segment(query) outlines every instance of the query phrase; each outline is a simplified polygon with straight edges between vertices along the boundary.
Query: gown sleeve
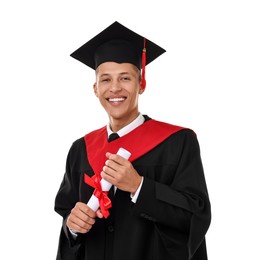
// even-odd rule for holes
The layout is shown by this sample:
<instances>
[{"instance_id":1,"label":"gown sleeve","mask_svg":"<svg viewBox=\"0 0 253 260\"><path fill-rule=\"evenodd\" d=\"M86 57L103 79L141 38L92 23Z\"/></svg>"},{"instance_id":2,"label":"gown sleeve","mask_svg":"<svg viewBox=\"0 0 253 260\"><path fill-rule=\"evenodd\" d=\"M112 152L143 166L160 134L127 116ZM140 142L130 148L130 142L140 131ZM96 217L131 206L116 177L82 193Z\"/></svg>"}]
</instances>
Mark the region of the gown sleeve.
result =
<instances>
[{"instance_id":1,"label":"gown sleeve","mask_svg":"<svg viewBox=\"0 0 253 260\"><path fill-rule=\"evenodd\" d=\"M74 169L73 168L73 158L75 155L74 143L70 149L67 157L65 171L62 182L61 183L55 199L55 211L59 214L64 218L65 218L70 214L70 210L74 207L75 203L79 200L78 193L78 186L79 178L75 178L75 176L73 173Z\"/></svg>"},{"instance_id":2,"label":"gown sleeve","mask_svg":"<svg viewBox=\"0 0 253 260\"><path fill-rule=\"evenodd\" d=\"M70 260L74 260L78 259L79 250L80 246L80 240L79 235L75 240L71 235L66 225L67 218L70 213L71 209L75 206L76 202L80 200L79 197L80 168L81 161L79 158L83 155L83 151L80 155L80 152L85 150L83 146L83 141L80 139L72 144L67 157L65 171L63 178L58 191L55 198L55 204L54 208L57 213L63 217L63 223L61 228L56 259L58 260L62 260L66 259Z\"/></svg>"},{"instance_id":3,"label":"gown sleeve","mask_svg":"<svg viewBox=\"0 0 253 260\"><path fill-rule=\"evenodd\" d=\"M164 232L175 232L179 234L186 233L188 239L187 244L190 257L195 253L205 239L205 233L207 232L211 219L211 212L209 198L206 185L202 163L201 161L200 150L197 138L194 132L190 130L185 130L175 134L172 138L173 150L177 157L177 161L172 180L170 183L163 182L165 174L170 175L173 173L161 171L155 180L144 176L144 181L138 198L134 208L135 213L153 222Z\"/></svg>"}]
</instances>

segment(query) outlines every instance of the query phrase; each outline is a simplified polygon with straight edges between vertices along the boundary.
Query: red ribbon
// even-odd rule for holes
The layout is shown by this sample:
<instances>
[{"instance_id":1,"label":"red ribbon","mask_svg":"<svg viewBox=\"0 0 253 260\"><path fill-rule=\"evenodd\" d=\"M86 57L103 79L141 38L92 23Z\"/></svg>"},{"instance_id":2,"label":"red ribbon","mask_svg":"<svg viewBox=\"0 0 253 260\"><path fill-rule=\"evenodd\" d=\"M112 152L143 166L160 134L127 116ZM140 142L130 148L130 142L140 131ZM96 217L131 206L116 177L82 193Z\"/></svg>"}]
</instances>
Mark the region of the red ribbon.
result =
<instances>
[{"instance_id":1,"label":"red ribbon","mask_svg":"<svg viewBox=\"0 0 253 260\"><path fill-rule=\"evenodd\" d=\"M84 182L94 188L95 188L93 194L98 198L101 211L104 217L106 218L109 216L109 212L108 209L112 207L112 205L111 201L108 196L108 192L107 191L103 191L100 182L101 178L100 180L96 175L94 175L91 177L85 174L84 177Z\"/></svg>"}]
</instances>

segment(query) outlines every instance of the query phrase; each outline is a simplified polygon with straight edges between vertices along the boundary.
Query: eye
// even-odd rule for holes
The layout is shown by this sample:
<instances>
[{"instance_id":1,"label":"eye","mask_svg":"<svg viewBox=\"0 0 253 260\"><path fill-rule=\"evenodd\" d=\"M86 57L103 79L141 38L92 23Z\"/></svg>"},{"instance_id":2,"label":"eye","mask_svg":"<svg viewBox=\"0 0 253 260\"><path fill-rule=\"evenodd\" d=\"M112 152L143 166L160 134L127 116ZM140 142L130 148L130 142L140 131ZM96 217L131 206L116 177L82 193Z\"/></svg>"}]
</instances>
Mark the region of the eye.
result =
<instances>
[{"instance_id":1,"label":"eye","mask_svg":"<svg viewBox=\"0 0 253 260\"><path fill-rule=\"evenodd\" d=\"M104 82L105 82L105 83L110 81L110 78L103 78L99 81Z\"/></svg>"},{"instance_id":2,"label":"eye","mask_svg":"<svg viewBox=\"0 0 253 260\"><path fill-rule=\"evenodd\" d=\"M120 79L123 81L129 81L130 79L130 77L129 76L125 76Z\"/></svg>"}]
</instances>

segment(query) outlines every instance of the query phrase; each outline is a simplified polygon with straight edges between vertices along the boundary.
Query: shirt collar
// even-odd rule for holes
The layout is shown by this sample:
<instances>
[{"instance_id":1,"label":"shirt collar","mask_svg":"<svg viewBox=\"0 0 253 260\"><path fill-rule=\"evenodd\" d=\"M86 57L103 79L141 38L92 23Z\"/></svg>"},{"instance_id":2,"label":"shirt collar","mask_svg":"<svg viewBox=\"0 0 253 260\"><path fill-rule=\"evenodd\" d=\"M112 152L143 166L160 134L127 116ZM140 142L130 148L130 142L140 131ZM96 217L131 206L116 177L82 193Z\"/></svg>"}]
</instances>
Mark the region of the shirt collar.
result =
<instances>
[{"instance_id":1,"label":"shirt collar","mask_svg":"<svg viewBox=\"0 0 253 260\"><path fill-rule=\"evenodd\" d=\"M127 134L139 126L144 123L145 120L142 114L140 112L139 114L136 119L135 119L129 124L124 127L117 132L117 134L121 137ZM109 123L108 122L107 129L108 136L113 133L110 127Z\"/></svg>"}]
</instances>

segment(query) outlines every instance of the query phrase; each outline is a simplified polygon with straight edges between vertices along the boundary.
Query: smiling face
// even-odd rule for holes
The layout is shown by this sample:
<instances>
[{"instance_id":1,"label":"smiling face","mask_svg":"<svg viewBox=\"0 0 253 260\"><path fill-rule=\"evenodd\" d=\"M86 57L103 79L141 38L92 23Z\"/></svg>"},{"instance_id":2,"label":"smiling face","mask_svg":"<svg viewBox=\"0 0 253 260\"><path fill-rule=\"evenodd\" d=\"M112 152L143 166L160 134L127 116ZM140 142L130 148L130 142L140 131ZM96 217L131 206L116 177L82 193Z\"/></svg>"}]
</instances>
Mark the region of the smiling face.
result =
<instances>
[{"instance_id":1,"label":"smiling face","mask_svg":"<svg viewBox=\"0 0 253 260\"><path fill-rule=\"evenodd\" d=\"M111 127L113 131L117 131L135 119L138 115L138 100L139 94L142 94L144 90L140 87L140 74L138 69L133 65L129 63L125 63L105 62L98 67L96 71L96 82L94 85L94 91L96 96L98 97L101 104L103 106L109 117Z\"/></svg>"}]
</instances>

